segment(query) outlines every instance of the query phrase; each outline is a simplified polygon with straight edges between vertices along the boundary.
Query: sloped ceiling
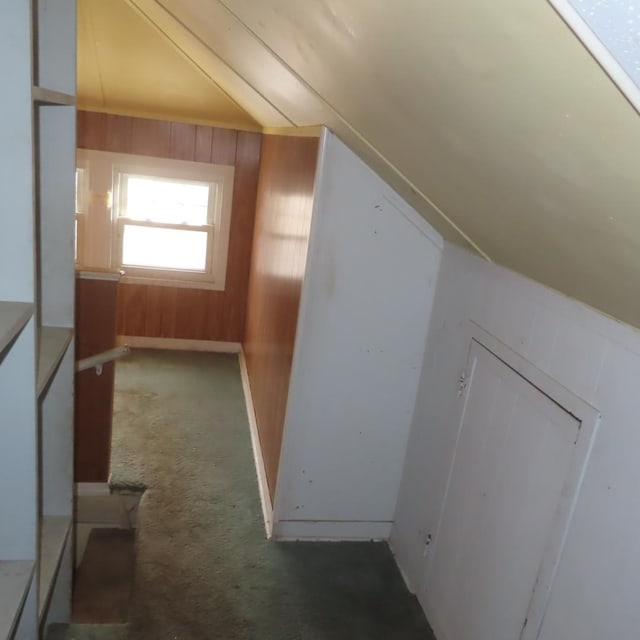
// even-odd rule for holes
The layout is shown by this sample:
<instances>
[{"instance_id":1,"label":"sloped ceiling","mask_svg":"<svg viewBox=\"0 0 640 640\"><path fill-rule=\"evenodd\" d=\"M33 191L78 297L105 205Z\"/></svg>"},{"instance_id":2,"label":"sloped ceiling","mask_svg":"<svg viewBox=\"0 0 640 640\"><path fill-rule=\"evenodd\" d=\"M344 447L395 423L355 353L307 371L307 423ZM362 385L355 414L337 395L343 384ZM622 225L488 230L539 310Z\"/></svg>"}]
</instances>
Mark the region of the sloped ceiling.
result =
<instances>
[{"instance_id":1,"label":"sloped ceiling","mask_svg":"<svg viewBox=\"0 0 640 640\"><path fill-rule=\"evenodd\" d=\"M399 2L376 0L126 0L198 68L209 69L227 93L267 129L326 123L424 215L445 237L636 326L640 326L640 118L546 0L407 0Z\"/></svg>"},{"instance_id":2,"label":"sloped ceiling","mask_svg":"<svg viewBox=\"0 0 640 640\"><path fill-rule=\"evenodd\" d=\"M175 119L248 129L260 129L260 124L216 83L184 56L179 54L173 44L142 14L123 0L78 0L78 107L86 109L156 118Z\"/></svg>"}]
</instances>

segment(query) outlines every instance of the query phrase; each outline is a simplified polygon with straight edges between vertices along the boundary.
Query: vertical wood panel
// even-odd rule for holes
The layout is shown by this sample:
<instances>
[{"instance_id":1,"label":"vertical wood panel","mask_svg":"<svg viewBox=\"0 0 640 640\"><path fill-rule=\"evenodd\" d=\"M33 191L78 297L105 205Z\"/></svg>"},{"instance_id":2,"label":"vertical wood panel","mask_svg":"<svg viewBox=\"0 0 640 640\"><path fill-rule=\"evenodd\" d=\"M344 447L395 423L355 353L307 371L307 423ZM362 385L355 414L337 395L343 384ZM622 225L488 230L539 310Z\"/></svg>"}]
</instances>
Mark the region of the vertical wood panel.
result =
<instances>
[{"instance_id":1,"label":"vertical wood panel","mask_svg":"<svg viewBox=\"0 0 640 640\"><path fill-rule=\"evenodd\" d=\"M93 369L77 374L75 380L75 441L74 478L76 482L106 482L109 476L112 406L115 368L112 362L103 366L102 373L99 377ZM79 360L115 347L116 325L116 305L117 285L116 281L78 279L76 283L76 356Z\"/></svg>"},{"instance_id":2,"label":"vertical wood panel","mask_svg":"<svg viewBox=\"0 0 640 640\"><path fill-rule=\"evenodd\" d=\"M130 119L119 116L106 114L104 120L104 124L105 130L103 136L104 150L121 153L131 153L131 143L133 128L133 124Z\"/></svg>"},{"instance_id":3,"label":"vertical wood panel","mask_svg":"<svg viewBox=\"0 0 640 640\"><path fill-rule=\"evenodd\" d=\"M97 376L94 368L76 374L75 379L74 410L75 410L74 475L74 482L107 482L109 477L111 441L111 432L113 397L113 382L115 374L115 366L113 362L103 365L101 376Z\"/></svg>"},{"instance_id":4,"label":"vertical wood panel","mask_svg":"<svg viewBox=\"0 0 640 640\"><path fill-rule=\"evenodd\" d=\"M171 123L157 120L149 120L138 118L132 118L132 129L131 148L130 153L160 157L170 157L171 141Z\"/></svg>"},{"instance_id":5,"label":"vertical wood panel","mask_svg":"<svg viewBox=\"0 0 640 640\"><path fill-rule=\"evenodd\" d=\"M231 165L235 164L237 138L237 134L236 130L217 128L213 129L212 151L211 162L215 164Z\"/></svg>"},{"instance_id":6,"label":"vertical wood panel","mask_svg":"<svg viewBox=\"0 0 640 640\"><path fill-rule=\"evenodd\" d=\"M174 337L175 333L176 319L176 288L172 287L152 286L147 286L146 291L145 322L145 335L161 337Z\"/></svg>"},{"instance_id":7,"label":"vertical wood panel","mask_svg":"<svg viewBox=\"0 0 640 640\"><path fill-rule=\"evenodd\" d=\"M181 288L176 291L176 323L175 332L183 338L188 339L199 339L206 333L207 321L207 301L209 296L209 292L205 290Z\"/></svg>"},{"instance_id":8,"label":"vertical wood panel","mask_svg":"<svg viewBox=\"0 0 640 640\"><path fill-rule=\"evenodd\" d=\"M265 136L263 140L257 200L253 251L251 263L246 334L244 347L262 450L270 492L273 500L275 491L300 297L306 262L311 219L314 180L318 148L318 139L274 136Z\"/></svg>"},{"instance_id":9,"label":"vertical wood panel","mask_svg":"<svg viewBox=\"0 0 640 640\"><path fill-rule=\"evenodd\" d=\"M195 154L194 159L198 162L211 162L211 154L213 134L213 128L211 127L198 125L196 129Z\"/></svg>"},{"instance_id":10,"label":"vertical wood panel","mask_svg":"<svg viewBox=\"0 0 640 640\"><path fill-rule=\"evenodd\" d=\"M227 306L224 304L225 292L214 291L209 293L207 301L207 310L206 314L207 322L206 331L207 335L223 335L228 336L228 341L236 342L240 342L242 338L237 338L238 334L244 337L244 326L240 332L235 328L231 331L227 331L225 321L224 311Z\"/></svg>"},{"instance_id":11,"label":"vertical wood panel","mask_svg":"<svg viewBox=\"0 0 640 640\"><path fill-rule=\"evenodd\" d=\"M251 261L251 249L247 250L247 243L252 244L254 229L260 153L262 136L253 132L238 132L235 161L236 167L233 198L234 206L230 232L228 267L227 271L226 290L231 293L248 291L249 276ZM237 296L237 304L223 306L221 310L223 317L223 332L227 335L234 335L233 341L243 341L244 335L247 296Z\"/></svg>"},{"instance_id":12,"label":"vertical wood panel","mask_svg":"<svg viewBox=\"0 0 640 640\"><path fill-rule=\"evenodd\" d=\"M118 328L118 333L130 335L145 335L146 321L147 285L130 284L125 286L119 284L118 291L118 302L117 306ZM122 330L126 328L131 334Z\"/></svg>"},{"instance_id":13,"label":"vertical wood panel","mask_svg":"<svg viewBox=\"0 0 640 640\"><path fill-rule=\"evenodd\" d=\"M81 148L105 148L106 122L106 115L101 113L77 111L77 127L78 133L77 142L77 146Z\"/></svg>"},{"instance_id":14,"label":"vertical wood panel","mask_svg":"<svg viewBox=\"0 0 640 640\"><path fill-rule=\"evenodd\" d=\"M172 158L190 161L194 161L195 157L196 131L196 126L191 124L180 123L172 122L170 129L170 155Z\"/></svg>"},{"instance_id":15,"label":"vertical wood panel","mask_svg":"<svg viewBox=\"0 0 640 640\"><path fill-rule=\"evenodd\" d=\"M226 285L224 291L210 291L172 287L119 284L117 331L121 335L241 342L244 337L248 278L251 255L260 152L262 135L254 132L246 132L208 127L86 112L78 112L78 146L91 149L235 165L235 173Z\"/></svg>"}]
</instances>

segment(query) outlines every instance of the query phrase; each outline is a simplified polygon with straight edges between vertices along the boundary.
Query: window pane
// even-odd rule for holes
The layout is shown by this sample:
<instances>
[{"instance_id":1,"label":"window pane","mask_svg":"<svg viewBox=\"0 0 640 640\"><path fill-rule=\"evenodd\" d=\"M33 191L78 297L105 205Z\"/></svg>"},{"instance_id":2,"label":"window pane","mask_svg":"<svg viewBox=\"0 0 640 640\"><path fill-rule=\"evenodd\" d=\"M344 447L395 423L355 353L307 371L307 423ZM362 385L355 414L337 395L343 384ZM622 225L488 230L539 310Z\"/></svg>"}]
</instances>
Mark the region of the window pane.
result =
<instances>
[{"instance_id":1,"label":"window pane","mask_svg":"<svg viewBox=\"0 0 640 640\"><path fill-rule=\"evenodd\" d=\"M75 175L75 213L85 213L87 209L87 171L83 168L76 168Z\"/></svg>"},{"instance_id":2,"label":"window pane","mask_svg":"<svg viewBox=\"0 0 640 640\"><path fill-rule=\"evenodd\" d=\"M150 177L129 175L123 181L123 188L127 190L123 195L122 203L127 203L120 209L120 215L136 220L178 224L203 225L208 224L209 185L160 179Z\"/></svg>"},{"instance_id":3,"label":"window pane","mask_svg":"<svg viewBox=\"0 0 640 640\"><path fill-rule=\"evenodd\" d=\"M123 229L122 265L168 269L199 271L204 272L206 268L206 261L208 233L204 231L179 230L148 227L124 224Z\"/></svg>"}]
</instances>

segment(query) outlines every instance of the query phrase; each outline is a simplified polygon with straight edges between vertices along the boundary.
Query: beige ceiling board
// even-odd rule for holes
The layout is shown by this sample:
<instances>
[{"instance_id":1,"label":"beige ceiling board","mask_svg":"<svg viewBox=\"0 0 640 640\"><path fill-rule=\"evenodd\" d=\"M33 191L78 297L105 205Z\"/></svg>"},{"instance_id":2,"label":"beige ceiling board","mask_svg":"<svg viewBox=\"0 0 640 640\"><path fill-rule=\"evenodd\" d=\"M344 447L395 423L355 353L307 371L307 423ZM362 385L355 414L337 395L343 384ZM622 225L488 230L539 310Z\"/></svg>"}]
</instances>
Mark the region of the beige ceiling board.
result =
<instances>
[{"instance_id":1,"label":"beige ceiling board","mask_svg":"<svg viewBox=\"0 0 640 640\"><path fill-rule=\"evenodd\" d=\"M78 0L78 106L82 108L123 114L203 123L242 129L260 130L259 123L191 63L177 53L173 44L153 27L142 15L123 0Z\"/></svg>"},{"instance_id":2,"label":"beige ceiling board","mask_svg":"<svg viewBox=\"0 0 640 640\"><path fill-rule=\"evenodd\" d=\"M85 2L81 0L78 3L77 26L77 54L78 101L90 99L95 104L104 104L104 97L101 82L100 70L97 57L96 40L96 34L93 27L92 15Z\"/></svg>"},{"instance_id":3,"label":"beige ceiling board","mask_svg":"<svg viewBox=\"0 0 640 640\"><path fill-rule=\"evenodd\" d=\"M230 68L239 75L256 91L263 96L291 121L296 126L316 125L325 121L326 110L320 101L276 58L267 51L239 21L216 0L157 0L160 5L193 33L200 40L207 43L221 60Z\"/></svg>"},{"instance_id":4,"label":"beige ceiling board","mask_svg":"<svg viewBox=\"0 0 640 640\"><path fill-rule=\"evenodd\" d=\"M245 79L250 86L264 97L298 127L315 126L320 123L327 125L364 159L375 170L385 177L394 188L424 215L444 237L457 242L472 249L477 249L430 201L417 185L410 182L389 162L389 157L384 155L330 104L318 93L282 59L256 35L250 26L246 25L221 3L215 0L156 0L161 6L199 39L207 44L226 65ZM264 122L267 131L275 128Z\"/></svg>"},{"instance_id":5,"label":"beige ceiling board","mask_svg":"<svg viewBox=\"0 0 640 640\"><path fill-rule=\"evenodd\" d=\"M142 13L156 29L174 45L175 49L194 65L206 78L215 83L258 122L271 127L290 127L293 123L272 105L214 53L211 48L155 0L127 0L128 3Z\"/></svg>"},{"instance_id":6,"label":"beige ceiling board","mask_svg":"<svg viewBox=\"0 0 640 640\"><path fill-rule=\"evenodd\" d=\"M548 3L505 0L455 0L407 1L402 3L326 0L310 3L297 0L219 0L311 89L327 102L335 120L336 114L429 198L491 258L633 324L640 325L640 217L637 212L640 201L640 118Z\"/></svg>"}]
</instances>

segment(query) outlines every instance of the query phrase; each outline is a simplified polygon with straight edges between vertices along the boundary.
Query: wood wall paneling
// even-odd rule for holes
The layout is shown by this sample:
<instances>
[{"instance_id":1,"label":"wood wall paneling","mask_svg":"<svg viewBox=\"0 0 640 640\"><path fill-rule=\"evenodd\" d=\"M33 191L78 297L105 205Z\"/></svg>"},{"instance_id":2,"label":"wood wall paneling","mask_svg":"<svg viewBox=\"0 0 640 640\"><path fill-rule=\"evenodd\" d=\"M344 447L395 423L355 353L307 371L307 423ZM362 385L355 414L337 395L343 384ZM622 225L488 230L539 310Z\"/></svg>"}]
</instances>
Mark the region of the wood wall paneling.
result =
<instances>
[{"instance_id":1,"label":"wood wall paneling","mask_svg":"<svg viewBox=\"0 0 640 640\"><path fill-rule=\"evenodd\" d=\"M262 136L251 132L238 132L236 143L235 176L233 198L233 214L231 222L229 246L229 259L226 280L226 291L233 291L243 294L236 296L234 305L226 304L219 307L223 317L222 321L223 335L236 336L227 339L231 341L243 341L247 310L247 301L256 209L256 204ZM210 322L212 313L218 311L210 308Z\"/></svg>"},{"instance_id":2,"label":"wood wall paneling","mask_svg":"<svg viewBox=\"0 0 640 640\"><path fill-rule=\"evenodd\" d=\"M213 128L206 126L196 125L196 135L195 144L194 159L199 162L211 162L211 151L213 135Z\"/></svg>"},{"instance_id":3,"label":"wood wall paneling","mask_svg":"<svg viewBox=\"0 0 640 640\"><path fill-rule=\"evenodd\" d=\"M149 287L137 284L121 284L118 288L117 319L117 328L118 334L127 335L131 335L125 330L129 328L134 328L139 333L133 333L133 335L146 335L147 323L147 295ZM156 318L149 318L150 321L155 322Z\"/></svg>"},{"instance_id":4,"label":"wood wall paneling","mask_svg":"<svg viewBox=\"0 0 640 640\"><path fill-rule=\"evenodd\" d=\"M163 121L78 111L78 147L90 149L230 165L235 165L235 174L226 284L224 292L160 286L119 284L117 330L120 335L240 342L244 339L246 305L262 135L258 133Z\"/></svg>"},{"instance_id":5,"label":"wood wall paneling","mask_svg":"<svg viewBox=\"0 0 640 640\"><path fill-rule=\"evenodd\" d=\"M196 129L195 125L184 123L172 123L171 127L170 142L170 156L179 159L192 161L195 159Z\"/></svg>"},{"instance_id":6,"label":"wood wall paneling","mask_svg":"<svg viewBox=\"0 0 640 640\"><path fill-rule=\"evenodd\" d=\"M246 333L244 347L260 440L270 493L274 499L300 298L308 247L313 201L313 189L318 150L318 139L312 138L265 136L263 140L256 211L255 229L249 289Z\"/></svg>"},{"instance_id":7,"label":"wood wall paneling","mask_svg":"<svg viewBox=\"0 0 640 640\"><path fill-rule=\"evenodd\" d=\"M74 476L75 482L107 482L109 474L113 393L115 369L113 362L103 366L101 375L97 375L94 368L75 374L75 421ZM113 348L115 343L117 283L113 281L86 279L76 279L76 359L83 359Z\"/></svg>"},{"instance_id":8,"label":"wood wall paneling","mask_svg":"<svg viewBox=\"0 0 640 640\"><path fill-rule=\"evenodd\" d=\"M143 317L145 335L170 338L175 335L176 321L177 289L173 287L153 286L144 286L144 293L146 297L142 313ZM135 290L135 286L121 286L122 298L124 299L126 291ZM134 321L134 317L129 317L125 309L121 314L129 320Z\"/></svg>"},{"instance_id":9,"label":"wood wall paneling","mask_svg":"<svg viewBox=\"0 0 640 640\"><path fill-rule=\"evenodd\" d=\"M236 154L238 134L235 130L214 128L213 133L211 156L211 162L215 164L231 165L235 163L236 159Z\"/></svg>"},{"instance_id":10,"label":"wood wall paneling","mask_svg":"<svg viewBox=\"0 0 640 640\"><path fill-rule=\"evenodd\" d=\"M131 128L132 134L129 153L145 155L157 157L172 157L171 135L172 131L172 123L163 121L138 118L132 118L132 124ZM176 139L179 147L181 131L176 131Z\"/></svg>"}]
</instances>

